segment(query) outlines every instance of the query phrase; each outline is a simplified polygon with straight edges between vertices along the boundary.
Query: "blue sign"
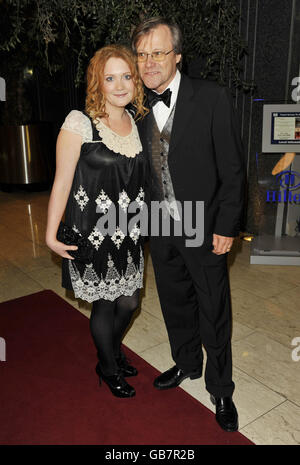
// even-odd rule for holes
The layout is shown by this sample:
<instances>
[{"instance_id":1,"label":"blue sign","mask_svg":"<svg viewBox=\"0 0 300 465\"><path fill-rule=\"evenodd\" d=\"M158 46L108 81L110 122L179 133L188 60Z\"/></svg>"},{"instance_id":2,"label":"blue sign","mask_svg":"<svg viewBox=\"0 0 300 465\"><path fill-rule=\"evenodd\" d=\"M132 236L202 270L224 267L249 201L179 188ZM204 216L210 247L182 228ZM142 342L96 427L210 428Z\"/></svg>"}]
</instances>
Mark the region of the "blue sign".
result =
<instances>
[{"instance_id":1,"label":"blue sign","mask_svg":"<svg viewBox=\"0 0 300 465\"><path fill-rule=\"evenodd\" d=\"M278 173L276 177L276 183L278 186L278 190L267 190L267 196L266 201L275 203L286 202L300 203L300 193L296 193L293 191L300 189L300 173L293 171L283 171Z\"/></svg>"},{"instance_id":2,"label":"blue sign","mask_svg":"<svg viewBox=\"0 0 300 465\"><path fill-rule=\"evenodd\" d=\"M277 184L279 183L282 188L285 188L290 190L294 190L300 187L300 174L295 171L282 171L281 173L277 174L276 179Z\"/></svg>"}]
</instances>

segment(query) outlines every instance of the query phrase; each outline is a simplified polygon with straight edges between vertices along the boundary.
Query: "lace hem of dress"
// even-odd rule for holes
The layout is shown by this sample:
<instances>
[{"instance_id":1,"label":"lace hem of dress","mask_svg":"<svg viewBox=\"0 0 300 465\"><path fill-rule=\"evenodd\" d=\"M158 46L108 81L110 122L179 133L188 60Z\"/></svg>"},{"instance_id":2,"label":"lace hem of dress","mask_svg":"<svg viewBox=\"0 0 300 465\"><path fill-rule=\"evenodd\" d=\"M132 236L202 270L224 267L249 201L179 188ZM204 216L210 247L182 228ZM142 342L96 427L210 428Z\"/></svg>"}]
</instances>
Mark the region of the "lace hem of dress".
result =
<instances>
[{"instance_id":1,"label":"lace hem of dress","mask_svg":"<svg viewBox=\"0 0 300 465\"><path fill-rule=\"evenodd\" d=\"M132 129L129 135L125 136L121 136L115 133L102 122L100 118L97 118L93 121L104 144L111 150L116 153L132 158L134 157L142 151L142 147L136 126L134 121L132 117L129 112L127 112L131 119Z\"/></svg>"},{"instance_id":2,"label":"lace hem of dress","mask_svg":"<svg viewBox=\"0 0 300 465\"><path fill-rule=\"evenodd\" d=\"M125 274L118 272L115 266L110 254L108 254L108 260L107 264L108 268L105 278L101 275L101 279L97 274L92 263L85 266L85 269L82 278L73 260L69 260L69 269L72 286L76 298L80 298L89 302L90 303L101 298L106 300L113 301L122 295L131 296L137 288L143 288L143 281L144 259L142 250L140 247L140 261L139 266L135 266L129 251L127 253L127 266Z\"/></svg>"}]
</instances>

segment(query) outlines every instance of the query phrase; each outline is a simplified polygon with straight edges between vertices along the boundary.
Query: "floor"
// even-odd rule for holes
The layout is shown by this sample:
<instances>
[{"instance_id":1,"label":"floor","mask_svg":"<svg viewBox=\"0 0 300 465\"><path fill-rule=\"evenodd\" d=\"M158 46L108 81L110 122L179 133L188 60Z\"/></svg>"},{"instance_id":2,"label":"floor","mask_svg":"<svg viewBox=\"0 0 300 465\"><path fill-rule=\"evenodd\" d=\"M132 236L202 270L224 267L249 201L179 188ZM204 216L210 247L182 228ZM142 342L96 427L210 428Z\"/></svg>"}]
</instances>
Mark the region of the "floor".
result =
<instances>
[{"instance_id":1,"label":"floor","mask_svg":"<svg viewBox=\"0 0 300 465\"><path fill-rule=\"evenodd\" d=\"M258 445L272 444L291 445L300 444L300 267L249 265L250 244L237 239L229 258L233 311L233 378L236 386L234 400L239 412L240 432ZM71 292L61 288L60 258L49 250L44 242L49 191L31 193L19 191L11 193L0 192L0 276L1 280L0 295L1 302L47 289L53 290L86 316L90 317L90 304L75 301ZM161 312L154 279L151 257L147 253L146 268L146 283L140 311L124 340L125 344L157 369L163 371L173 365L166 331ZM207 407L213 410L202 378L194 381L186 380L180 386ZM293 346L292 341L297 338L297 345Z\"/></svg>"}]
</instances>

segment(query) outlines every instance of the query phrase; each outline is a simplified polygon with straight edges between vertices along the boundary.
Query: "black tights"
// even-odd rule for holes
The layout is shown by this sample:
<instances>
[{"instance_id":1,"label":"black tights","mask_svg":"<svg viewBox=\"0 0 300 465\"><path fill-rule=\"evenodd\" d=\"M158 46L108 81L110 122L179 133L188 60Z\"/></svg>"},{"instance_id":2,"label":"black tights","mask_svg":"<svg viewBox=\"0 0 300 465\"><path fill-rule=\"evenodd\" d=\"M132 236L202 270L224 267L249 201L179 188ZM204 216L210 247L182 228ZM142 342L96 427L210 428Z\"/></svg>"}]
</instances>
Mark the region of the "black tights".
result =
<instances>
[{"instance_id":1,"label":"black tights","mask_svg":"<svg viewBox=\"0 0 300 465\"><path fill-rule=\"evenodd\" d=\"M118 367L116 360L120 353L121 342L124 334L139 303L139 290L136 290L132 296L121 296L112 302L104 299L101 299L93 302L90 320L90 327L92 336L97 349L100 367L105 375L109 375L113 374L117 371Z\"/></svg>"}]
</instances>

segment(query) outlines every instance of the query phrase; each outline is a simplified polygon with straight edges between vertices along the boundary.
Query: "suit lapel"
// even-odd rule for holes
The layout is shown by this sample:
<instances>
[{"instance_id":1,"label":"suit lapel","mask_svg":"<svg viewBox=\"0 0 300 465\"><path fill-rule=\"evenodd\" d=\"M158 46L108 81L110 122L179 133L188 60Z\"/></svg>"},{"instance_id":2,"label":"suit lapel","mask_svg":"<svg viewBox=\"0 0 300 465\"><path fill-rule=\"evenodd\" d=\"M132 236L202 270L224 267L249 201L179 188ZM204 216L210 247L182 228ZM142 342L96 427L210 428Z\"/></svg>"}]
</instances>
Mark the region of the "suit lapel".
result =
<instances>
[{"instance_id":1,"label":"suit lapel","mask_svg":"<svg viewBox=\"0 0 300 465\"><path fill-rule=\"evenodd\" d=\"M189 121L189 117L192 113L191 110L193 93L193 88L190 79L186 76L182 74L177 98L175 111L172 129L171 136L169 151L169 156L175 148L180 139L183 135L185 129Z\"/></svg>"},{"instance_id":2,"label":"suit lapel","mask_svg":"<svg viewBox=\"0 0 300 465\"><path fill-rule=\"evenodd\" d=\"M152 154L152 129L155 122L154 116L152 110L151 110L149 114L145 119L145 132L147 143L148 149L150 154Z\"/></svg>"},{"instance_id":3,"label":"suit lapel","mask_svg":"<svg viewBox=\"0 0 300 465\"><path fill-rule=\"evenodd\" d=\"M154 117L152 111L150 111L150 113L146 115L143 119L137 122L137 125L139 133L139 134L143 147L148 150L145 150L146 156L151 158L152 150L152 127L155 121L154 122Z\"/></svg>"},{"instance_id":4,"label":"suit lapel","mask_svg":"<svg viewBox=\"0 0 300 465\"><path fill-rule=\"evenodd\" d=\"M169 149L169 156L175 148L180 139L183 135L192 113L191 108L193 104L193 88L190 80L186 75L182 74L177 98L175 112L174 116ZM143 133L148 147L149 153L152 153L152 128L154 123L156 125L152 109L150 112L143 120L141 124Z\"/></svg>"}]
</instances>

